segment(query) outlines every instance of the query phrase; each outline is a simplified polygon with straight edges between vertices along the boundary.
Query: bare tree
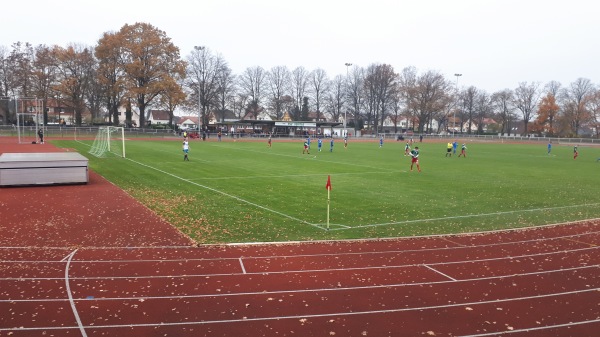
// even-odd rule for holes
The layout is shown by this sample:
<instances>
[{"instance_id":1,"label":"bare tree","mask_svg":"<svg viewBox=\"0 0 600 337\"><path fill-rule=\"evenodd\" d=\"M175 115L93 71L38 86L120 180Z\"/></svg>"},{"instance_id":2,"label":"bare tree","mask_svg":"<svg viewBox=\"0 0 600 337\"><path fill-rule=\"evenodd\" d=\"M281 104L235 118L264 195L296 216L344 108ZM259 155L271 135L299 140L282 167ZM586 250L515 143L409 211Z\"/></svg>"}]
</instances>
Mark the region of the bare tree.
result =
<instances>
[{"instance_id":1,"label":"bare tree","mask_svg":"<svg viewBox=\"0 0 600 337\"><path fill-rule=\"evenodd\" d=\"M347 99L349 100L348 109L353 119L353 126L355 131L361 129L363 125L361 110L364 103L364 98L363 93L364 89L364 69L359 67L354 66L351 73L347 83Z\"/></svg>"},{"instance_id":2,"label":"bare tree","mask_svg":"<svg viewBox=\"0 0 600 337\"><path fill-rule=\"evenodd\" d=\"M327 108L326 109L329 113L332 121L339 122L340 119L343 112L345 100L344 101L346 86L346 82L345 78L341 75L337 75L330 83L330 89L327 94L326 103Z\"/></svg>"},{"instance_id":3,"label":"bare tree","mask_svg":"<svg viewBox=\"0 0 600 337\"><path fill-rule=\"evenodd\" d=\"M224 123L224 116L227 109L228 104L234 96L235 86L235 77L233 74L231 69L226 65L222 70L218 80L217 98L218 104L217 108L219 116L219 120Z\"/></svg>"},{"instance_id":4,"label":"bare tree","mask_svg":"<svg viewBox=\"0 0 600 337\"><path fill-rule=\"evenodd\" d=\"M238 92L231 97L231 101L230 103L233 109L234 114L238 119L242 119L244 116L246 107L248 106L249 97L247 94Z\"/></svg>"},{"instance_id":5,"label":"bare tree","mask_svg":"<svg viewBox=\"0 0 600 337\"><path fill-rule=\"evenodd\" d=\"M297 67L292 71L291 78L291 83L292 97L294 97L295 104L294 111L290 112L298 118L300 111L300 109L303 104L303 100L306 95L306 92L308 84L308 80L309 72L303 67Z\"/></svg>"},{"instance_id":6,"label":"bare tree","mask_svg":"<svg viewBox=\"0 0 600 337\"><path fill-rule=\"evenodd\" d=\"M538 103L539 93L539 84L535 83L527 84L527 82L521 82L515 90L514 105L520 110L523 119L524 127L524 135L528 135L528 125L533 116L536 107Z\"/></svg>"},{"instance_id":7,"label":"bare tree","mask_svg":"<svg viewBox=\"0 0 600 337\"><path fill-rule=\"evenodd\" d=\"M10 73L12 69L9 65L9 53L8 48L4 46L0 46L0 96L5 97L9 97L9 91L11 86L10 81L11 74Z\"/></svg>"},{"instance_id":8,"label":"bare tree","mask_svg":"<svg viewBox=\"0 0 600 337\"><path fill-rule=\"evenodd\" d=\"M8 72L8 81L11 93L16 96L32 96L32 71L33 47L28 43L23 44L19 42L12 44L12 50L7 61L7 66L11 69Z\"/></svg>"},{"instance_id":9,"label":"bare tree","mask_svg":"<svg viewBox=\"0 0 600 337\"><path fill-rule=\"evenodd\" d=\"M589 101L590 121L590 127L594 130L596 138L600 138L600 89L595 89L590 97Z\"/></svg>"},{"instance_id":10,"label":"bare tree","mask_svg":"<svg viewBox=\"0 0 600 337\"><path fill-rule=\"evenodd\" d=\"M247 68L243 74L239 76L239 86L242 92L248 96L250 100L247 107L247 111L253 114L255 119L262 110L262 100L264 97L266 74L263 68L259 66L250 68Z\"/></svg>"},{"instance_id":11,"label":"bare tree","mask_svg":"<svg viewBox=\"0 0 600 337\"><path fill-rule=\"evenodd\" d=\"M477 134L483 134L484 132L483 128L485 119L486 118L491 115L491 100L490 96L487 92L483 91L479 91L476 98L476 113L475 117L477 124Z\"/></svg>"},{"instance_id":12,"label":"bare tree","mask_svg":"<svg viewBox=\"0 0 600 337\"><path fill-rule=\"evenodd\" d=\"M590 119L590 114L587 105L589 101L594 93L594 87L589 79L582 78L578 78L575 82L571 83L569 87L564 90L563 95L563 108L564 116L571 127L574 135L578 136L581 125Z\"/></svg>"},{"instance_id":13,"label":"bare tree","mask_svg":"<svg viewBox=\"0 0 600 337\"><path fill-rule=\"evenodd\" d=\"M364 98L364 105L365 109L364 114L366 121L366 128L369 132L373 132L377 133L377 131L372 128L377 127L377 123L374 121L378 112L378 106L379 102L377 98L377 89L376 78L375 71L376 73L375 65L370 65L365 71L363 90L362 94Z\"/></svg>"},{"instance_id":14,"label":"bare tree","mask_svg":"<svg viewBox=\"0 0 600 337\"><path fill-rule=\"evenodd\" d=\"M416 106L412 103L416 101L417 89L417 71L415 67L407 67L402 70L399 76L399 88L398 88L400 97L404 104L405 109L404 114L406 118L407 122L407 129L413 126L416 117Z\"/></svg>"},{"instance_id":15,"label":"bare tree","mask_svg":"<svg viewBox=\"0 0 600 337\"><path fill-rule=\"evenodd\" d=\"M476 98L478 94L478 90L475 86L471 86L462 91L460 98L461 103L460 124L460 132L463 132L463 127L467 122L467 128L466 132L471 135L472 131L472 126L473 120L475 116L476 110Z\"/></svg>"},{"instance_id":16,"label":"bare tree","mask_svg":"<svg viewBox=\"0 0 600 337\"><path fill-rule=\"evenodd\" d=\"M222 56L213 54L208 47L195 47L188 57L187 68L187 86L190 92L196 92L195 99L188 103L191 107L196 103L200 105L200 117L199 126L206 127L208 124L208 114L211 107L217 107L219 94L220 80L224 73L227 72L228 67Z\"/></svg>"},{"instance_id":17,"label":"bare tree","mask_svg":"<svg viewBox=\"0 0 600 337\"><path fill-rule=\"evenodd\" d=\"M10 108L11 104L9 96L14 95L13 78L14 78L13 69L10 64L10 54L8 48L4 46L0 46L0 112L3 117L2 120L4 124L8 124L12 122L11 119Z\"/></svg>"},{"instance_id":18,"label":"bare tree","mask_svg":"<svg viewBox=\"0 0 600 337\"><path fill-rule=\"evenodd\" d=\"M500 125L501 134L504 135L506 132L510 137L512 128L511 123L514 118L513 113L513 107L512 103L514 99L512 90L507 89L494 93L491 97L492 107L497 117L497 119Z\"/></svg>"},{"instance_id":19,"label":"bare tree","mask_svg":"<svg viewBox=\"0 0 600 337\"><path fill-rule=\"evenodd\" d=\"M550 81L545 85L544 90L545 92L550 94L555 97L558 97L561 89L561 83L556 81Z\"/></svg>"},{"instance_id":20,"label":"bare tree","mask_svg":"<svg viewBox=\"0 0 600 337\"><path fill-rule=\"evenodd\" d=\"M415 111L419 126L418 133L423 133L426 127L436 111L437 112L443 111L449 102L452 84L442 76L439 72L433 71L428 71L416 79L416 86L411 96L411 108Z\"/></svg>"},{"instance_id":21,"label":"bare tree","mask_svg":"<svg viewBox=\"0 0 600 337\"><path fill-rule=\"evenodd\" d=\"M368 73L365 79L365 82L372 91L374 95L375 104L374 105L375 110L374 119L374 125L376 125L378 129L377 131L383 131L383 123L387 116L386 113L386 109L392 98L398 78L398 74L396 73L391 65L383 64L378 65L374 65L372 74L368 69Z\"/></svg>"},{"instance_id":22,"label":"bare tree","mask_svg":"<svg viewBox=\"0 0 600 337\"><path fill-rule=\"evenodd\" d=\"M322 69L318 68L311 72L309 76L309 83L311 90L311 95L315 104L316 112L316 117L317 121L321 118L321 105L326 94L329 88L329 81L326 72Z\"/></svg>"},{"instance_id":23,"label":"bare tree","mask_svg":"<svg viewBox=\"0 0 600 337\"><path fill-rule=\"evenodd\" d=\"M391 93L390 99L389 106L391 110L390 115L391 120L394 126L394 133L398 133L398 126L401 122L404 109L405 111L405 101L403 98L401 89L400 82L397 82L394 87Z\"/></svg>"},{"instance_id":24,"label":"bare tree","mask_svg":"<svg viewBox=\"0 0 600 337\"><path fill-rule=\"evenodd\" d=\"M290 71L284 66L278 66L272 68L270 72L267 73L267 82L269 90L269 102L273 112L275 112L272 115L274 119L281 120L284 113L283 108L285 104L284 97L290 91L291 79Z\"/></svg>"}]
</instances>

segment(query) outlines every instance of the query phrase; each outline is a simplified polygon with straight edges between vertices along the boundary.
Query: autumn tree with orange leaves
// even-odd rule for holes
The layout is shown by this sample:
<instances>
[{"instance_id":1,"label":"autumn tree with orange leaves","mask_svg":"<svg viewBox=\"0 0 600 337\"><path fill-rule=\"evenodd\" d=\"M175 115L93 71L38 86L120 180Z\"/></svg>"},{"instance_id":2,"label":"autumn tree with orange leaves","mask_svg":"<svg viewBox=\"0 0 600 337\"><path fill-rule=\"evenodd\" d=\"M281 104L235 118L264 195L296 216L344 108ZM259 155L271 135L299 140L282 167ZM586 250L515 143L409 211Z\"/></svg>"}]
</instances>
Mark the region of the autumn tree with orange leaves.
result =
<instances>
[{"instance_id":1,"label":"autumn tree with orange leaves","mask_svg":"<svg viewBox=\"0 0 600 337\"><path fill-rule=\"evenodd\" d=\"M538 106L538 111L537 116L532 127L532 131L534 132L547 134L549 136L555 136L557 133L556 126L556 122L560 108L556 102L556 98L552 93L548 93L545 97L542 98Z\"/></svg>"},{"instance_id":2,"label":"autumn tree with orange leaves","mask_svg":"<svg viewBox=\"0 0 600 337\"><path fill-rule=\"evenodd\" d=\"M180 59L179 48L174 45L166 33L147 23L138 23L131 25L125 24L116 35L115 45L106 45L113 42L112 39L101 39L97 48L97 52L106 49L108 58L115 55L109 51L118 50L120 55L119 66L115 71L122 71L124 97L135 101L139 112L139 126L143 128L146 124L146 108L153 103L165 96L179 100L184 97L178 79L185 77L185 62ZM109 64L110 60L102 59L102 53L97 53L100 63ZM176 102L171 101L169 105L174 106ZM119 90L117 83L113 82L117 87L113 89ZM107 71L113 71L108 67Z\"/></svg>"},{"instance_id":3,"label":"autumn tree with orange leaves","mask_svg":"<svg viewBox=\"0 0 600 337\"><path fill-rule=\"evenodd\" d=\"M119 121L119 107L124 103L125 89L125 82L124 71L122 66L120 49L121 41L117 33L104 33L95 49L95 55L98 60L97 80L103 92L103 102L108 112L109 119L109 123L117 125ZM131 115L126 116L126 125L131 126Z\"/></svg>"}]
</instances>

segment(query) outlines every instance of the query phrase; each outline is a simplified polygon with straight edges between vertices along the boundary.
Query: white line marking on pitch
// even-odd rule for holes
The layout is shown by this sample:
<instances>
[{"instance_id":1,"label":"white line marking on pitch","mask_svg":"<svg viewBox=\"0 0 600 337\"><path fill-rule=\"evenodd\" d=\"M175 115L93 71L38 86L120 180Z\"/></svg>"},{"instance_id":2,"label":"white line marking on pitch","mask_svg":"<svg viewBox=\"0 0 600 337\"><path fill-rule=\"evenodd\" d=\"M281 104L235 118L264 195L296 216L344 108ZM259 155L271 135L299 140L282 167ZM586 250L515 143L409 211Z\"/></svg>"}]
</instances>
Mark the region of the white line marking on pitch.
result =
<instances>
[{"instance_id":1,"label":"white line marking on pitch","mask_svg":"<svg viewBox=\"0 0 600 337\"><path fill-rule=\"evenodd\" d=\"M281 216L295 221L315 227L320 229L320 227L316 225L303 220L278 211L274 210L268 208L249 201L214 188L191 181L191 180L180 177L176 175L154 167L148 165L131 159L126 157L126 159L137 164L157 171L164 174L168 175L172 177L203 188L228 197L247 204L261 209Z\"/></svg>"},{"instance_id":2,"label":"white line marking on pitch","mask_svg":"<svg viewBox=\"0 0 600 337\"><path fill-rule=\"evenodd\" d=\"M291 178L306 177L326 177L328 174L319 173L314 174L299 174L277 175L272 175L250 176L252 175L244 176L236 176L214 177L204 177L188 179L192 181L217 180L240 179L259 178L286 178L293 177ZM333 176L353 175L376 174L386 174L397 173L398 171L375 171L371 172L355 172L337 173L331 175Z\"/></svg>"},{"instance_id":3,"label":"white line marking on pitch","mask_svg":"<svg viewBox=\"0 0 600 337\"><path fill-rule=\"evenodd\" d=\"M596 206L600 205L600 203L592 203L590 204L584 204L564 206L541 208L528 209L509 211L489 213L474 214L457 216L435 218L419 219L385 223L351 226L349 229L365 228L372 227L384 226L402 224L406 224L424 222L429 222L436 221L457 219L466 218L472 218L488 216L499 215L512 214L526 212L546 211L551 210L557 210L562 209L579 207ZM330 229L333 230L344 230L344 228L340 229Z\"/></svg>"},{"instance_id":4,"label":"white line marking on pitch","mask_svg":"<svg viewBox=\"0 0 600 337\"><path fill-rule=\"evenodd\" d=\"M243 275L244 274L246 274L246 270L241 257L240 259L239 257L239 260Z\"/></svg>"},{"instance_id":5,"label":"white line marking on pitch","mask_svg":"<svg viewBox=\"0 0 600 337\"><path fill-rule=\"evenodd\" d=\"M453 281L458 281L454 278L453 278L446 274L433 268L426 264L424 264L422 265L436 273L441 275Z\"/></svg>"},{"instance_id":6,"label":"white line marking on pitch","mask_svg":"<svg viewBox=\"0 0 600 337\"><path fill-rule=\"evenodd\" d=\"M600 221L600 218L599 218L556 224L551 224L528 227L512 228L475 232L452 234L436 234L419 236L378 238L334 240L320 240L310 241L310 244L325 243L329 246L331 243L342 242L389 241L401 241L404 239L412 240L417 239L438 238L445 239L448 237L471 237L481 235L489 235L541 229L546 229L554 227L570 225L579 225L587 221ZM389 252L405 252L445 250L468 248L486 247L490 247L523 243L539 242L552 240L572 238L599 234L600 231L590 231L586 232L557 236L542 237L534 239L493 243L476 245L465 245L462 247L442 247L404 250L396 250L365 252L339 253L344 255L363 254L375 254ZM90 246L81 249L126 250L149 250L172 249L197 249L197 247L185 246L150 246L128 247L110 246L106 247ZM278 241L274 242L258 242L230 243L224 244L226 246L246 246L269 245L295 245L305 243L307 241ZM219 260L222 258L213 258L205 259L174 259L170 260L162 259L138 260L83 260L73 261L73 263L94 262L147 261L172 261L195 260ZM21 246L5 246L0 249L10 249L29 250L33 249L68 250L68 248L62 247L43 247ZM1 262L17 263L26 262L37 263L39 262L48 263L58 262L54 260L47 261L11 260ZM331 254L300 254L293 257L329 255ZM205 244L201 247L218 247L223 245L223 244ZM261 258L282 257L286 257L283 255L276 256L261 256Z\"/></svg>"},{"instance_id":7,"label":"white line marking on pitch","mask_svg":"<svg viewBox=\"0 0 600 337\"><path fill-rule=\"evenodd\" d=\"M87 337L86 333L75 305L70 287L69 276L69 269L71 261L77 250L76 248L68 257L67 262L65 269L65 277L64 277L66 285L66 289L71 307L76 320L80 331L83 337Z\"/></svg>"}]
</instances>

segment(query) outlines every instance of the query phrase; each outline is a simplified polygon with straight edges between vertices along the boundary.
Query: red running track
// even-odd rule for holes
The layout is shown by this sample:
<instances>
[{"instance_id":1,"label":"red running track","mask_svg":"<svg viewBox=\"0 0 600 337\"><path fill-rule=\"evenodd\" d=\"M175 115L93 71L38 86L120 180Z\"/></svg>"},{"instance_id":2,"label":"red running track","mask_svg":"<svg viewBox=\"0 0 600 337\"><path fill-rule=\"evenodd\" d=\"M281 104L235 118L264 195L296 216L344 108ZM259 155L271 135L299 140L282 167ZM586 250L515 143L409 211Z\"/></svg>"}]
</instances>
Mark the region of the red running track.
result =
<instances>
[{"instance_id":1,"label":"red running track","mask_svg":"<svg viewBox=\"0 0 600 337\"><path fill-rule=\"evenodd\" d=\"M0 334L15 336L378 336L592 336L600 330L600 227L597 220L532 229L480 234L382 240L227 246L51 249L31 248L1 248L0 312L7 313L0 318Z\"/></svg>"}]
</instances>

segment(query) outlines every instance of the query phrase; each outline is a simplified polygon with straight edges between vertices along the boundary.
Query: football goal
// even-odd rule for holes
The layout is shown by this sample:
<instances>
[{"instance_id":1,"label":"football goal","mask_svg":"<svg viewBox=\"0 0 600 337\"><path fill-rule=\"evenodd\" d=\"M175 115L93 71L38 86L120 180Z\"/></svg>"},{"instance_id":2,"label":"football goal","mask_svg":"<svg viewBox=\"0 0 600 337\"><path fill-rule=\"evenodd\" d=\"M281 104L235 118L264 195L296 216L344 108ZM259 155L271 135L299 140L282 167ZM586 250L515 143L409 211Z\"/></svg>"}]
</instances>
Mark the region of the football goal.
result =
<instances>
[{"instance_id":1,"label":"football goal","mask_svg":"<svg viewBox=\"0 0 600 337\"><path fill-rule=\"evenodd\" d=\"M97 157L102 157L117 156L125 158L125 148L124 127L103 126L98 128L98 132L90 150L89 153Z\"/></svg>"}]
</instances>

